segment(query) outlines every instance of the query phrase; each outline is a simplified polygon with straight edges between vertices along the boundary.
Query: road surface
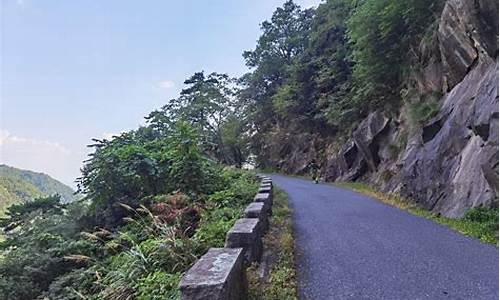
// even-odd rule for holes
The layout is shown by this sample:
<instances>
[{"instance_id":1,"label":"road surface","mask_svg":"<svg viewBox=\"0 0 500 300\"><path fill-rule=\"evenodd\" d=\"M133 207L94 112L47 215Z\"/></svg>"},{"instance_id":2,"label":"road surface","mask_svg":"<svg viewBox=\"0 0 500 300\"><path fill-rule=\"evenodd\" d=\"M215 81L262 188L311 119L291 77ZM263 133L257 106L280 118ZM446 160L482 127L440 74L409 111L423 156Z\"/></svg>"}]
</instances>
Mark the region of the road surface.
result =
<instances>
[{"instance_id":1,"label":"road surface","mask_svg":"<svg viewBox=\"0 0 500 300\"><path fill-rule=\"evenodd\" d=\"M498 299L498 248L464 236L429 220L415 216L360 194L325 184L315 184L311 181L275 175L271 175L273 182L289 195L290 206L294 210L293 217L296 241L300 299L336 300L347 299L392 299L396 300L415 299Z\"/></svg>"}]
</instances>

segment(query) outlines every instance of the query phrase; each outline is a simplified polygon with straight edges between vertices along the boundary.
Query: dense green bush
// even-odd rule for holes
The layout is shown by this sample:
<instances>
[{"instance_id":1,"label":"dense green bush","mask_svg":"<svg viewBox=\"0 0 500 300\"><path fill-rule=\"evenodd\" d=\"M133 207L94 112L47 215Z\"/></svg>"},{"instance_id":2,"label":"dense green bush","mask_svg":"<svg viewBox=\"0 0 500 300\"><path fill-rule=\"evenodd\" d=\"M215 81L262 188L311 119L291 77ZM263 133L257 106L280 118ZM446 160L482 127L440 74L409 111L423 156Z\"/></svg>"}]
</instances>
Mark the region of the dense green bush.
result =
<instances>
[{"instance_id":1,"label":"dense green bush","mask_svg":"<svg viewBox=\"0 0 500 300\"><path fill-rule=\"evenodd\" d=\"M167 272L158 271L149 274L145 277L141 278L138 282L136 286L137 292L136 296L138 300L160 300L179 299L180 296L177 288L180 280L181 275L179 273L173 274L165 273Z\"/></svg>"}]
</instances>

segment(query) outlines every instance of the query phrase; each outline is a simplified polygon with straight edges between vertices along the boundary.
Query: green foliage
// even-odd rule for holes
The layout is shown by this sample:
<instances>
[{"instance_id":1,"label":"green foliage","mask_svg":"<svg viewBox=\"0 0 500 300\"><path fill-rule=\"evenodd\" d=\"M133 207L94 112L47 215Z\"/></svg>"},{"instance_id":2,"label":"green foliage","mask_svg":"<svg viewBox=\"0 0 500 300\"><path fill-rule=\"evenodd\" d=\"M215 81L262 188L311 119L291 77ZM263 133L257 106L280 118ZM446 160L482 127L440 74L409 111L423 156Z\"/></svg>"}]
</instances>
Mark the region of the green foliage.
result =
<instances>
[{"instance_id":1,"label":"green foliage","mask_svg":"<svg viewBox=\"0 0 500 300\"><path fill-rule=\"evenodd\" d=\"M31 202L12 206L7 213L8 218L2 219L2 225L6 233L6 240L2 242L0 248L3 256L0 263L0 299L33 299L48 288L53 280L74 268L78 268L83 265L81 261L72 261L65 258L75 252L85 256L96 250L90 244L84 241L78 240L78 235L80 228L78 223L79 215L75 208L79 203L65 204L60 204L60 197L38 198Z\"/></svg>"},{"instance_id":2,"label":"green foliage","mask_svg":"<svg viewBox=\"0 0 500 300\"><path fill-rule=\"evenodd\" d=\"M310 27L313 14L313 10L301 10L301 8L290 0L284 3L282 7L277 8L273 14L270 21L264 21L261 25L262 35L258 40L256 48L252 51L245 51L243 55L248 66L260 68L267 73L273 73L278 76L284 65L291 63L293 59L303 52L307 43L308 31Z\"/></svg>"},{"instance_id":3,"label":"green foliage","mask_svg":"<svg viewBox=\"0 0 500 300\"><path fill-rule=\"evenodd\" d=\"M399 95L405 72L408 67L410 50L417 45L428 27L433 21L436 16L435 14L441 1L437 0L409 1L387 0L366 0L360 2L355 8L353 13L348 22L348 32L349 40L352 45L352 57L354 61L353 78L354 83L353 96L353 101L367 108L373 108L398 105L399 101Z\"/></svg>"},{"instance_id":4,"label":"green foliage","mask_svg":"<svg viewBox=\"0 0 500 300\"><path fill-rule=\"evenodd\" d=\"M154 128L148 127L126 133L111 140L95 140L96 144L92 145L96 150L82 170L82 176L79 180L79 189L93 200L98 219L97 223L106 226L113 226L120 223L126 212L117 203L123 203L136 208L143 198L160 194L168 194L174 191L179 191L196 198L202 194L211 192L211 181L215 180L216 175L213 164L201 153L199 136L195 130L184 122L178 122L167 131L160 131Z\"/></svg>"},{"instance_id":5,"label":"green foliage","mask_svg":"<svg viewBox=\"0 0 500 300\"><path fill-rule=\"evenodd\" d=\"M296 87L290 84L284 84L278 88L275 94L271 97L272 103L273 108L277 115L283 118L285 118L298 107L298 103L296 102L297 98L297 92Z\"/></svg>"},{"instance_id":6,"label":"green foliage","mask_svg":"<svg viewBox=\"0 0 500 300\"><path fill-rule=\"evenodd\" d=\"M262 33L253 51L247 51L242 54L252 71L241 78L242 90L239 94L240 101L247 103L249 120L256 131L251 140L253 152L258 154L259 167L267 167L266 163L271 160L274 142L268 135L273 130L292 134L297 131L326 136L347 134L372 110L384 110L395 113L401 103L401 91L407 82L414 51L422 39L432 33L432 26L443 5L443 0L404 1L394 0L330 0L322 2L315 11L310 9L303 10L291 1L287 1L282 7L277 8L270 20L262 22ZM432 111L424 110L421 114L430 115Z\"/></svg>"},{"instance_id":7,"label":"green foliage","mask_svg":"<svg viewBox=\"0 0 500 300\"><path fill-rule=\"evenodd\" d=\"M410 105L409 114L410 119L413 124L417 125L421 125L428 121L438 113L440 109L439 103L432 101L427 102L419 103L415 103Z\"/></svg>"},{"instance_id":8,"label":"green foliage","mask_svg":"<svg viewBox=\"0 0 500 300\"><path fill-rule=\"evenodd\" d=\"M297 84L290 80L290 74L293 70L294 62L298 60L305 51L308 41L308 37L313 17L313 10L303 10L292 1L287 1L273 13L271 20L262 22L261 27L262 33L254 50L243 53L247 66L255 70L241 79L242 91L239 95L241 101L250 105L249 114L258 127L264 127L277 121L274 108L281 114L286 115L288 110L295 108L294 92ZM273 99L272 98L275 93L279 93ZM287 82L291 83L281 88Z\"/></svg>"},{"instance_id":9,"label":"green foliage","mask_svg":"<svg viewBox=\"0 0 500 300\"><path fill-rule=\"evenodd\" d=\"M222 174L224 188L216 192L209 196L206 202L207 207L202 216L200 223L201 225L195 234L194 238L205 248L211 247L223 247L226 232L233 226L235 222L242 214L244 207L255 194L257 190L257 184L248 184L251 179L250 174L240 171L226 169Z\"/></svg>"},{"instance_id":10,"label":"green foliage","mask_svg":"<svg viewBox=\"0 0 500 300\"><path fill-rule=\"evenodd\" d=\"M477 207L468 210L464 215L463 219L474 224L478 229L475 235L484 241L491 243L498 243L498 237L499 219L498 208Z\"/></svg>"},{"instance_id":11,"label":"green foliage","mask_svg":"<svg viewBox=\"0 0 500 300\"><path fill-rule=\"evenodd\" d=\"M179 299L180 295L178 289L178 285L181 277L179 273L174 274L170 274L160 271L152 273L145 277L141 278L138 282L136 286L137 292L137 296L136 294L138 300L172 300Z\"/></svg>"},{"instance_id":12,"label":"green foliage","mask_svg":"<svg viewBox=\"0 0 500 300\"><path fill-rule=\"evenodd\" d=\"M176 122L185 122L195 129L200 137L200 145L203 153L222 163L240 167L245 162L248 151L246 146L247 130L244 114L244 105L236 102L236 92L235 88L236 80L225 74L212 73L206 76L203 72L197 72L184 82L186 86L178 98L172 100L158 111L154 111L147 117L152 127L163 132L170 130L174 127Z\"/></svg>"},{"instance_id":13,"label":"green foliage","mask_svg":"<svg viewBox=\"0 0 500 300\"><path fill-rule=\"evenodd\" d=\"M201 243L201 245L216 247L223 247L225 240L225 233L234 225L236 218L234 217L239 215L233 210L227 210L227 211L209 215L210 216L205 216L202 225L196 233L194 238ZM219 219L215 218L215 214L220 217Z\"/></svg>"},{"instance_id":14,"label":"green foliage","mask_svg":"<svg viewBox=\"0 0 500 300\"><path fill-rule=\"evenodd\" d=\"M87 201L63 204L58 197L41 198L34 201L12 206L0 223L6 232L6 240L1 244L2 258L0 262L0 299L34 299L42 297L54 299L177 299L179 295L177 286L182 273L200 256L210 248L224 242L225 234L242 212L245 205L251 202L258 186L251 175L240 170L220 167L204 163L197 167L204 168L201 176L211 179L209 193L192 193L191 197L180 193L155 195L144 192L143 201L126 204L115 199L115 205L121 208L122 222L105 229L98 226L95 209L97 204ZM184 174L184 177L164 177L180 188L189 181L189 191L197 191L207 183L195 178L186 178L192 173L179 171L185 166L179 162L179 168L174 169L177 174ZM192 143L176 143L178 148L171 151L180 156L177 160L182 161L184 156L194 159L190 154ZM137 148L117 149L114 154L135 163ZM132 179L149 184L153 179L140 172L142 168L130 168L127 172L136 172L136 176L129 175ZM180 134L169 141L190 135L180 130ZM186 167L193 171L192 164L188 163ZM219 176L204 176L210 172Z\"/></svg>"}]
</instances>

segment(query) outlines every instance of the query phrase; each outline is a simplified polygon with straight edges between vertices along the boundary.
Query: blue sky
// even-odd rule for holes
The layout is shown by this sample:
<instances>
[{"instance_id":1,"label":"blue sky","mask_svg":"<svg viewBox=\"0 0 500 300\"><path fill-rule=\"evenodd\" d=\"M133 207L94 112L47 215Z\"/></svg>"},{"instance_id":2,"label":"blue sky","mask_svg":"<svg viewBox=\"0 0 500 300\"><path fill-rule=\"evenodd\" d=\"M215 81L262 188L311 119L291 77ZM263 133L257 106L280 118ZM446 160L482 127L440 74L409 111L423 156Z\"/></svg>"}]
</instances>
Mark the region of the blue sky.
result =
<instances>
[{"instance_id":1,"label":"blue sky","mask_svg":"<svg viewBox=\"0 0 500 300\"><path fill-rule=\"evenodd\" d=\"M177 95L185 78L199 70L223 72L237 77L247 71L241 55L242 51L252 49L260 33L259 24L270 17L275 8L283 4L284 0L203 0L169 1L81 0L64 1L50 0L1 0L1 19L0 162L18 167L46 173L73 187L81 165L89 151L85 146L93 137L100 138L135 128L143 122L143 117ZM307 7L319 4L320 0L298 0L300 6Z\"/></svg>"}]
</instances>

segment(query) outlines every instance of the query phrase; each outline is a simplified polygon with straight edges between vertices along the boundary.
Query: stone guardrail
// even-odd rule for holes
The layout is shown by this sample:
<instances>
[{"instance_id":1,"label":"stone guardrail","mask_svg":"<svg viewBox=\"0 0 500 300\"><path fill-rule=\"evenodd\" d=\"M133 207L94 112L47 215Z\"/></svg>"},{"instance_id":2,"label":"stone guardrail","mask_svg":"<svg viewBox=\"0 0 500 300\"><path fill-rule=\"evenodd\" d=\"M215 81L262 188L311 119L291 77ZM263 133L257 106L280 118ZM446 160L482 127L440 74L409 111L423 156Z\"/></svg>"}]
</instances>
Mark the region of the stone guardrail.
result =
<instances>
[{"instance_id":1,"label":"stone guardrail","mask_svg":"<svg viewBox=\"0 0 500 300\"><path fill-rule=\"evenodd\" d=\"M273 199L272 195L273 187L272 180L268 177L257 175L261 180L261 184L253 202L248 205L244 211L244 218L237 220L234 226L227 232L224 248L210 248L184 275L179 285L182 300L243 300L247 298L247 292L246 267L253 262L260 262L263 250L262 238L269 227L269 217L272 212Z\"/></svg>"}]
</instances>

